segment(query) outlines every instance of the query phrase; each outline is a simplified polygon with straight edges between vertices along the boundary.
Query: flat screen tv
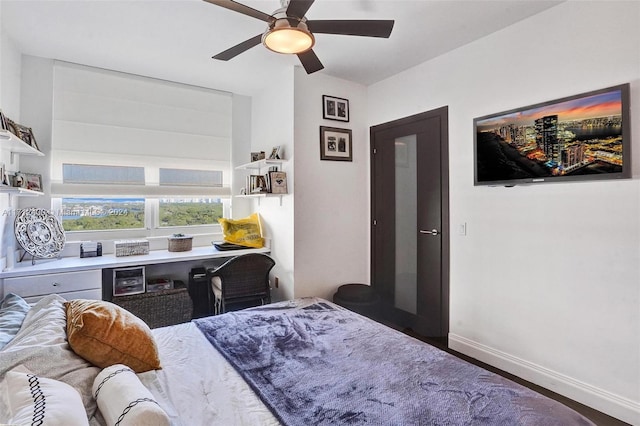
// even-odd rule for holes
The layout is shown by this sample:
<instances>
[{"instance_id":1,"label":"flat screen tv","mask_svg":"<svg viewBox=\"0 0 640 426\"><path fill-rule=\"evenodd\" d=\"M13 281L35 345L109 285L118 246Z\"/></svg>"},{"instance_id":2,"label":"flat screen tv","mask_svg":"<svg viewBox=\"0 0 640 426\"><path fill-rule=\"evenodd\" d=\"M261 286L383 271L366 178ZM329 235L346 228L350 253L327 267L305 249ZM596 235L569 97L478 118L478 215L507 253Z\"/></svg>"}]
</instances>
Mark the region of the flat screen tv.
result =
<instances>
[{"instance_id":1,"label":"flat screen tv","mask_svg":"<svg viewBox=\"0 0 640 426\"><path fill-rule=\"evenodd\" d=\"M475 138L474 143L474 185L502 185L509 186L532 183L627 178L631 176L629 97L629 83L485 116L474 119Z\"/></svg>"}]
</instances>

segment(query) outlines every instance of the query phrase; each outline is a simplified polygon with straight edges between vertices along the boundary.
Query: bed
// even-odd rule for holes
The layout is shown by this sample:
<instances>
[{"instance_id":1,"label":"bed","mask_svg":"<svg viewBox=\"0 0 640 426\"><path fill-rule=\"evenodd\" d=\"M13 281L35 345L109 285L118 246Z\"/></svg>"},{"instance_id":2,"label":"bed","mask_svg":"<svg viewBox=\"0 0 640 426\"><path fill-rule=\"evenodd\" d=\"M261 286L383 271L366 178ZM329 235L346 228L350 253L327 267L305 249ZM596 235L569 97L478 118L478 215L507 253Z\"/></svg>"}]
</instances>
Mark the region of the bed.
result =
<instances>
[{"instance_id":1,"label":"bed","mask_svg":"<svg viewBox=\"0 0 640 426\"><path fill-rule=\"evenodd\" d=\"M22 391L24 401L19 401L19 383L38 381L48 395L46 420L55 418L54 407L64 414L77 413L78 423L66 420L64 424L114 424L226 425L326 425L331 424L368 425L593 425L590 421L566 406L406 335L322 299L304 298L196 320L186 323L147 331L161 367L135 373L129 363L89 362L72 348L73 330L69 329L72 313L62 297L51 295L28 307L18 331L0 350L0 423L15 422L16 416L32 414L33 387ZM79 397L72 402L58 401L56 397L62 386L74 389ZM140 337L125 343L128 347L143 346ZM117 340L126 342L132 333L125 332ZM126 317L125 326L136 322L136 318ZM0 327L2 323L5 300L0 307ZM118 320L111 319L111 329L119 327Z\"/></svg>"}]
</instances>

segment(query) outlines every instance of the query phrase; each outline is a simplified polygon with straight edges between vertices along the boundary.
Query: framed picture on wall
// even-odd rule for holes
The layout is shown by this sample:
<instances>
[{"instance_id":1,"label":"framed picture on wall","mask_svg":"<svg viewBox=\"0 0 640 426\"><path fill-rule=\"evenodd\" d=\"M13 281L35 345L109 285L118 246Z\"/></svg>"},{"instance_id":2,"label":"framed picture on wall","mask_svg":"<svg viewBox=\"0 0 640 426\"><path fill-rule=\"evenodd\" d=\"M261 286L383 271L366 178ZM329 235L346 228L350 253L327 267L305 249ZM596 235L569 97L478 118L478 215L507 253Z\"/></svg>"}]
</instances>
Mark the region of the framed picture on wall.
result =
<instances>
[{"instance_id":1,"label":"framed picture on wall","mask_svg":"<svg viewBox=\"0 0 640 426\"><path fill-rule=\"evenodd\" d=\"M323 117L324 119L340 121L349 122L349 101L346 99L325 95L323 95Z\"/></svg>"},{"instance_id":2,"label":"framed picture on wall","mask_svg":"<svg viewBox=\"0 0 640 426\"><path fill-rule=\"evenodd\" d=\"M352 161L352 129L347 129L320 126L320 156L321 160L348 161Z\"/></svg>"}]
</instances>

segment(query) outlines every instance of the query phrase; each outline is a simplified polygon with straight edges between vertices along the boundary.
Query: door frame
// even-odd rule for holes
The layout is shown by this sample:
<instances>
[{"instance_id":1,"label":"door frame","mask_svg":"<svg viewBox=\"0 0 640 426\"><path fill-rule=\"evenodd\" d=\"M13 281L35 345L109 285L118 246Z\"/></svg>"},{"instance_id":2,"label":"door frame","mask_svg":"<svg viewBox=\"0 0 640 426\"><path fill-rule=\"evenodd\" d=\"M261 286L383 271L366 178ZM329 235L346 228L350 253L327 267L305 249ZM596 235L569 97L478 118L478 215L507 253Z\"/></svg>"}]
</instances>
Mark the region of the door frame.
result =
<instances>
[{"instance_id":1,"label":"door frame","mask_svg":"<svg viewBox=\"0 0 640 426\"><path fill-rule=\"evenodd\" d=\"M442 220L441 229L441 307L440 336L446 339L449 333L450 299L450 235L449 200L449 167L448 144L449 140L448 127L448 106L435 109L370 127L370 191L371 203L370 210L372 217L375 213L376 198L373 184L375 173L374 145L376 134L393 128L407 126L423 120L431 119L435 117L440 119L440 158L441 178L440 182L441 216ZM370 263L371 284L375 286L374 277L374 256L376 248L374 235L375 231L375 218L371 217L370 226L370 238L371 244Z\"/></svg>"}]
</instances>

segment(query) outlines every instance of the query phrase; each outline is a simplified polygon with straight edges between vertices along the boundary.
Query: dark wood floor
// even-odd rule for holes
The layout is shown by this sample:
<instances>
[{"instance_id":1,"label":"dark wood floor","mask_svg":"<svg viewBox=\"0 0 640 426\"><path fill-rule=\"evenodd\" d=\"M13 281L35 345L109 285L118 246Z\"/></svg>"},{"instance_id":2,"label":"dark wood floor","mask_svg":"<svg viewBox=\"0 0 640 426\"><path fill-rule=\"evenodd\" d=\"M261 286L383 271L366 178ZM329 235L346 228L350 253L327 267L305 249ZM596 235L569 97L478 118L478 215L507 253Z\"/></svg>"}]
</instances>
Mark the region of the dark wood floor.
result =
<instances>
[{"instance_id":1,"label":"dark wood floor","mask_svg":"<svg viewBox=\"0 0 640 426\"><path fill-rule=\"evenodd\" d=\"M501 370L448 348L446 342L428 338L421 336L409 329L403 329L402 332L439 348L466 361L507 378L555 400L560 402L580 413L599 426L629 426L629 424L614 418L594 409L579 403L556 393Z\"/></svg>"}]
</instances>

